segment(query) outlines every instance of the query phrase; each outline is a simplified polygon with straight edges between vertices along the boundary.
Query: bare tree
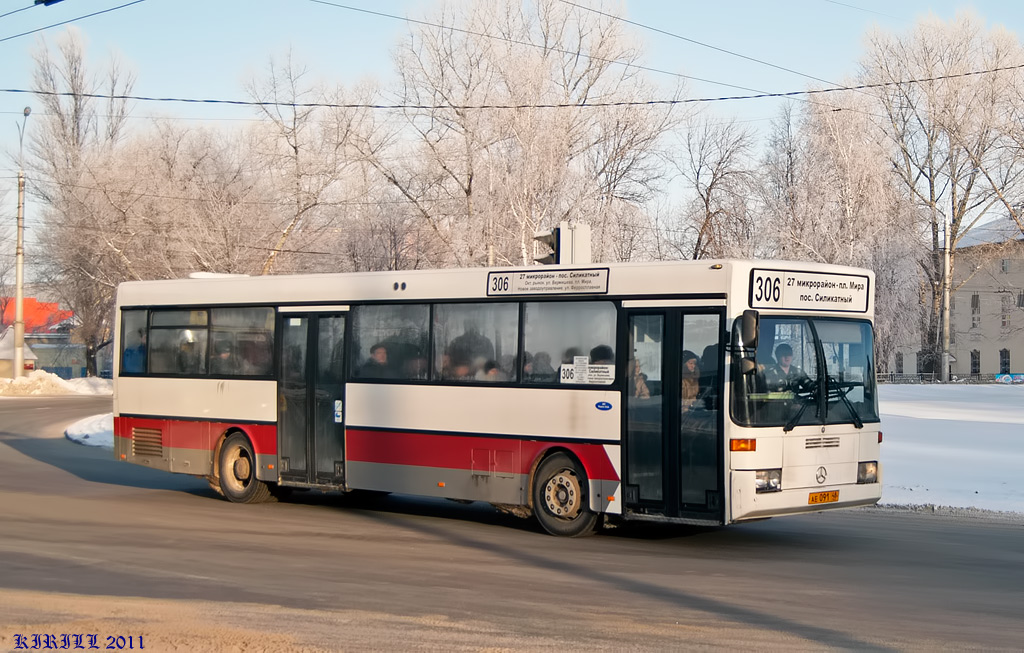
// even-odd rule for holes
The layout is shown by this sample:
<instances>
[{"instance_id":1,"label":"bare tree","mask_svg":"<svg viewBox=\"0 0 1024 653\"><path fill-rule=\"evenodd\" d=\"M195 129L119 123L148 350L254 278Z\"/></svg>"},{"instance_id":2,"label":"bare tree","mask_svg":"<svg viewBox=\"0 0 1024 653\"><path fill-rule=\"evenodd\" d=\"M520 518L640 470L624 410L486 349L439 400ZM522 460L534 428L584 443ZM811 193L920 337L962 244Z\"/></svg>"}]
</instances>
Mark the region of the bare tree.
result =
<instances>
[{"instance_id":1,"label":"bare tree","mask_svg":"<svg viewBox=\"0 0 1024 653\"><path fill-rule=\"evenodd\" d=\"M892 173L881 131L871 122L875 106L865 94L833 94L831 107L807 103L798 114L787 106L774 123L761 170L761 193L773 256L867 267L876 271L876 332L879 367L883 370L892 353L906 341L906 323L915 323L918 313L916 255L922 245L921 232L913 222L914 210L904 198Z\"/></svg>"},{"instance_id":2,"label":"bare tree","mask_svg":"<svg viewBox=\"0 0 1024 653\"><path fill-rule=\"evenodd\" d=\"M927 231L929 246L918 262L930 288L922 348L932 356L928 367L936 368L940 353L949 350L949 304L958 243L973 227L991 216L993 208L1019 192L1020 170L1024 157L1007 149L1004 129L1007 89L1015 87L1017 72L1002 69L1019 65L1024 59L1018 41L1000 28L986 32L979 21L966 14L947 24L934 17L923 19L911 33L900 37L877 32L870 36L870 49L863 63L863 81L885 84L876 90L885 116L879 125L892 145L891 164L907 195L918 208L918 218ZM940 365L941 375L946 378L948 366Z\"/></svg>"},{"instance_id":3,"label":"bare tree","mask_svg":"<svg viewBox=\"0 0 1024 653\"><path fill-rule=\"evenodd\" d=\"M406 130L391 133L387 146L373 148L374 167L408 200L425 225L447 249L455 265L529 263L533 232L561 221L585 219L593 225L596 256L618 256L631 249L614 246L620 216L635 220L637 204L649 198L660 177L658 144L675 122L675 109L654 107L612 107L610 103L650 96L650 90L634 65L640 51L626 38L619 20L553 0L505 0L494 3L448 3L430 21L440 27L417 27L400 47L395 60L402 80L398 98L407 108L402 113Z\"/></svg>"},{"instance_id":4,"label":"bare tree","mask_svg":"<svg viewBox=\"0 0 1024 653\"><path fill-rule=\"evenodd\" d=\"M262 135L261 159L281 197L287 199L291 210L281 211L275 221L280 232L272 243L261 271L264 275L272 271L279 255L288 244L296 245L299 249L308 247L322 237L326 230L336 226L336 211L325 210L327 205L344 197L343 180L346 172L360 160L353 141L358 131L361 136L368 109L341 108L348 103L343 88L329 93L322 85L307 81L308 72L293 61L290 52L282 66L271 60L266 78L249 83L247 91L259 103L258 110L267 123ZM335 106L308 106L318 104Z\"/></svg>"},{"instance_id":5,"label":"bare tree","mask_svg":"<svg viewBox=\"0 0 1024 653\"><path fill-rule=\"evenodd\" d=\"M82 203L80 198L88 168L105 156L121 137L128 108L123 101L111 101L101 119L94 96L102 87L87 70L84 45L74 29L57 39L55 58L45 40L35 53L34 89L43 108L28 148L37 181L32 190L45 202L44 231L40 241L64 245L49 248L50 254L44 264L43 276L50 282L54 291L75 314L78 320L74 335L86 345L88 373L96 374L96 349L110 338L112 287L99 281L91 268L91 258L74 234L81 234ZM124 73L115 60L109 66L104 89L109 96L123 96L131 92L133 75Z\"/></svg>"},{"instance_id":6,"label":"bare tree","mask_svg":"<svg viewBox=\"0 0 1024 653\"><path fill-rule=\"evenodd\" d=\"M731 121L720 123L705 114L696 115L687 128L682 148L682 158L674 162L693 196L684 208L678 237L673 240L680 255L693 259L751 255L755 247L756 226L752 204L754 178L751 159L754 142L753 133Z\"/></svg>"}]
</instances>

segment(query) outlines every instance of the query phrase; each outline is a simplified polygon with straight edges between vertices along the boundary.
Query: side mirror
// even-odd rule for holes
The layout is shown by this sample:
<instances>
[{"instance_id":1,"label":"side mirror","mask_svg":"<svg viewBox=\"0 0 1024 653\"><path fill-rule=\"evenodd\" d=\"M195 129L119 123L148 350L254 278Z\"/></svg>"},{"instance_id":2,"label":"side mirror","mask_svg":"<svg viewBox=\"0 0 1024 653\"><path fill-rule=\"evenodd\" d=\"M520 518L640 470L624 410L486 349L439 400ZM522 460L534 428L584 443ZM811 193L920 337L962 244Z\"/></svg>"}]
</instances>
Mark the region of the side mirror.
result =
<instances>
[{"instance_id":1,"label":"side mirror","mask_svg":"<svg viewBox=\"0 0 1024 653\"><path fill-rule=\"evenodd\" d=\"M740 329L741 345L747 349L756 349L758 343L759 321L759 312L755 310L749 309L743 312L741 320L741 331Z\"/></svg>"}]
</instances>

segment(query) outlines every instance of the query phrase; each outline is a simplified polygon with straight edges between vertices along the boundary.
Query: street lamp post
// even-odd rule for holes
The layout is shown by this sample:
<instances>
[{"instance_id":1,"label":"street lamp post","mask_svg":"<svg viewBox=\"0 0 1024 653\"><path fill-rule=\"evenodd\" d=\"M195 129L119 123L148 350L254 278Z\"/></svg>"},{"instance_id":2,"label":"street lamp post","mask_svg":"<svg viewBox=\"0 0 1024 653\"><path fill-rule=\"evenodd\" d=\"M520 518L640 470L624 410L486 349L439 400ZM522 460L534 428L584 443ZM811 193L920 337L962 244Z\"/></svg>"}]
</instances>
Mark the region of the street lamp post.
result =
<instances>
[{"instance_id":1,"label":"street lamp post","mask_svg":"<svg viewBox=\"0 0 1024 653\"><path fill-rule=\"evenodd\" d=\"M31 112L30 107L25 107L23 123L19 128L19 156L18 191L15 278L16 291L15 300L13 378L18 378L24 375L24 334L25 330L23 310L24 248L24 205L25 183L23 160L23 140L27 119Z\"/></svg>"}]
</instances>

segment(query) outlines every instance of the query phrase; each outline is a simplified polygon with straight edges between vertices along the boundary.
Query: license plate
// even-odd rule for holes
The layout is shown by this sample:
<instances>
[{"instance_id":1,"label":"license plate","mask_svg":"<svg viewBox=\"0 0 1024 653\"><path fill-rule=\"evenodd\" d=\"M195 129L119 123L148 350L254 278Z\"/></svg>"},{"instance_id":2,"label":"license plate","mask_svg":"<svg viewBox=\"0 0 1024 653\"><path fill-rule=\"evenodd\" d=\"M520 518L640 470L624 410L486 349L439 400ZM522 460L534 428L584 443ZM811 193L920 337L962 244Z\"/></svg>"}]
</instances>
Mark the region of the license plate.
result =
<instances>
[{"instance_id":1,"label":"license plate","mask_svg":"<svg viewBox=\"0 0 1024 653\"><path fill-rule=\"evenodd\" d=\"M837 502L839 497L839 490L834 491L811 493L809 494L808 505L821 504L826 503Z\"/></svg>"}]
</instances>

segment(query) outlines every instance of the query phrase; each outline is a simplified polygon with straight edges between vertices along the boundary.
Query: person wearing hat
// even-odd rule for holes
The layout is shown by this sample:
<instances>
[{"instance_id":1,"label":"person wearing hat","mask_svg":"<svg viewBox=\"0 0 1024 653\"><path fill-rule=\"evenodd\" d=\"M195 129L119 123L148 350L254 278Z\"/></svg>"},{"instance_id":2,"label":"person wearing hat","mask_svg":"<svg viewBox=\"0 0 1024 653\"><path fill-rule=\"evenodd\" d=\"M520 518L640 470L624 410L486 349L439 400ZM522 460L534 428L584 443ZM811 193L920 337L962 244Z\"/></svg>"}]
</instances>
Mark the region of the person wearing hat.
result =
<instances>
[{"instance_id":1,"label":"person wearing hat","mask_svg":"<svg viewBox=\"0 0 1024 653\"><path fill-rule=\"evenodd\" d=\"M765 375L767 386L769 392L776 391L799 390L808 378L801 368L793 363L793 350L789 344L783 343L778 345L775 351L776 364L767 369Z\"/></svg>"},{"instance_id":2,"label":"person wearing hat","mask_svg":"<svg viewBox=\"0 0 1024 653\"><path fill-rule=\"evenodd\" d=\"M699 391L700 370L696 354L688 350L684 350L682 356L682 370L681 374L682 384L682 388L681 397L683 410L690 408L696 401Z\"/></svg>"}]
</instances>

